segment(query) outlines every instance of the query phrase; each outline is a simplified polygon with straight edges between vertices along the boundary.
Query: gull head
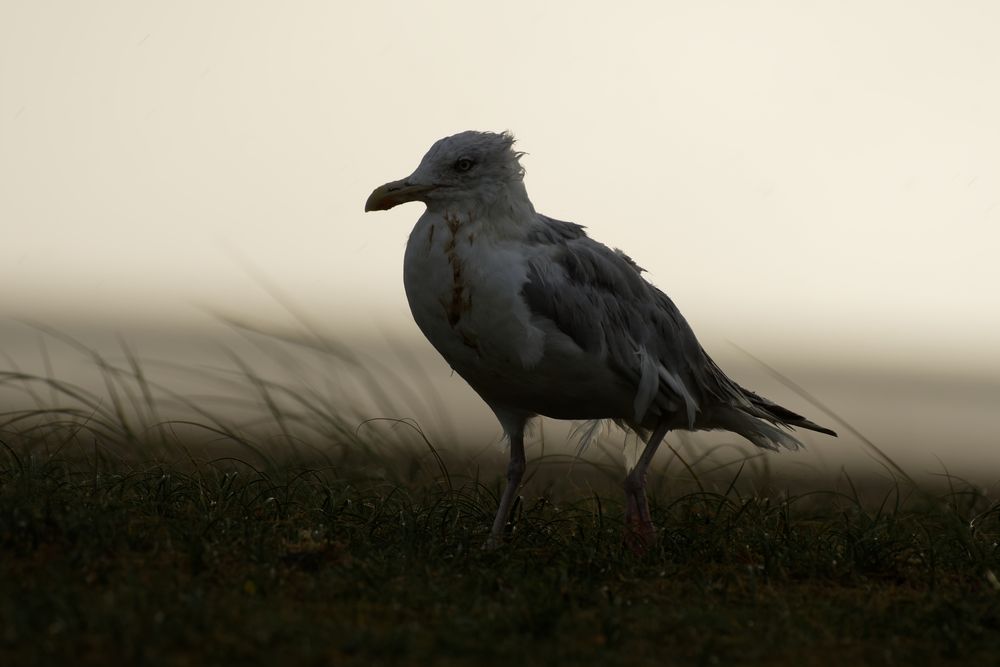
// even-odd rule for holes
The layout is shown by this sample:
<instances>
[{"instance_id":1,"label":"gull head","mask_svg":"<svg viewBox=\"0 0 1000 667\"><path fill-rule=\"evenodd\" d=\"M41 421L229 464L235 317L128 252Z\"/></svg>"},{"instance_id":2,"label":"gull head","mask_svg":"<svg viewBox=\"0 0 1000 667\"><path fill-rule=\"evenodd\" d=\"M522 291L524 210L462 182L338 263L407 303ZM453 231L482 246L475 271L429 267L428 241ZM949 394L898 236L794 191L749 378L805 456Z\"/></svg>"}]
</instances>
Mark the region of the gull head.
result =
<instances>
[{"instance_id":1,"label":"gull head","mask_svg":"<svg viewBox=\"0 0 1000 667\"><path fill-rule=\"evenodd\" d=\"M523 170L519 162L522 153L513 149L514 137L506 132L500 133L467 131L438 140L429 150L415 171L406 178L384 184L372 192L365 205L365 211L388 210L400 204L412 201L423 201L429 208L454 204L469 208L490 206L506 193L515 192L523 193Z\"/></svg>"}]
</instances>

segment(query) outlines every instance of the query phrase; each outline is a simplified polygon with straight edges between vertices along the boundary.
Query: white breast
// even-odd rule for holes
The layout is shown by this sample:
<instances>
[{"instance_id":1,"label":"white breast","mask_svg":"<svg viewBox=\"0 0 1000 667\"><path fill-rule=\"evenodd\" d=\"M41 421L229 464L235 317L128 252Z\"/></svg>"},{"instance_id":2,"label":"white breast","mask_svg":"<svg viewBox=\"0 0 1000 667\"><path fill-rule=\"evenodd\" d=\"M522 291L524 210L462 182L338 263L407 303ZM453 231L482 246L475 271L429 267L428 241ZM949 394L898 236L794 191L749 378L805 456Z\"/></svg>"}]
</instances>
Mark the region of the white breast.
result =
<instances>
[{"instance_id":1,"label":"white breast","mask_svg":"<svg viewBox=\"0 0 1000 667\"><path fill-rule=\"evenodd\" d=\"M491 365L530 368L542 358L545 334L531 323L531 315L520 293L527 274L526 247L515 239L501 238L478 222L458 216L427 212L421 217L409 237L404 260L404 286L414 319L426 337L457 371L482 369Z\"/></svg>"}]
</instances>

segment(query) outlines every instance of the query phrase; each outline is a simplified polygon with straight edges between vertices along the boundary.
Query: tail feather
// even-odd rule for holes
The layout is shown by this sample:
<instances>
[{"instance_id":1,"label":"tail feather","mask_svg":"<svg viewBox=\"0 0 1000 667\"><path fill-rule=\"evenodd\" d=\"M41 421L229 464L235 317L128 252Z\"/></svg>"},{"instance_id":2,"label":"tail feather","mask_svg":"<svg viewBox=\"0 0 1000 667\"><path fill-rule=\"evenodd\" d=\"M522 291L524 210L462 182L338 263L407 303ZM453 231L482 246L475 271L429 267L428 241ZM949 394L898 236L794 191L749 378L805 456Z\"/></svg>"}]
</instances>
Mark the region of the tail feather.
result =
<instances>
[{"instance_id":1,"label":"tail feather","mask_svg":"<svg viewBox=\"0 0 1000 667\"><path fill-rule=\"evenodd\" d=\"M819 425L806 418L755 393L742 388L741 389L753 407L756 411L744 410L750 414L770 420L780 424L814 431L837 437L837 433L831 429ZM757 411L765 412L764 416L756 413Z\"/></svg>"},{"instance_id":2,"label":"tail feather","mask_svg":"<svg viewBox=\"0 0 1000 667\"><path fill-rule=\"evenodd\" d=\"M821 426L794 412L741 386L727 376L715 362L702 350L707 365L706 370L714 387L713 393L717 401L729 406L733 411L758 420L764 420L775 425L806 429L837 437L837 433L831 429ZM738 429L730 429L740 433Z\"/></svg>"},{"instance_id":3,"label":"tail feather","mask_svg":"<svg viewBox=\"0 0 1000 667\"><path fill-rule=\"evenodd\" d=\"M783 447L794 450L803 446L800 440L787 431L788 427L806 429L837 437L836 431L819 425L794 412L732 382L730 391L738 394L729 405L714 412L711 421L713 427L729 430L746 438L758 447L774 450Z\"/></svg>"},{"instance_id":4,"label":"tail feather","mask_svg":"<svg viewBox=\"0 0 1000 667\"><path fill-rule=\"evenodd\" d=\"M799 440L789 433L763 419L751 415L738 408L725 408L718 411L713 415L712 422L714 427L724 429L739 434L757 446L768 450L777 450L782 447L792 450L800 449L803 445Z\"/></svg>"}]
</instances>

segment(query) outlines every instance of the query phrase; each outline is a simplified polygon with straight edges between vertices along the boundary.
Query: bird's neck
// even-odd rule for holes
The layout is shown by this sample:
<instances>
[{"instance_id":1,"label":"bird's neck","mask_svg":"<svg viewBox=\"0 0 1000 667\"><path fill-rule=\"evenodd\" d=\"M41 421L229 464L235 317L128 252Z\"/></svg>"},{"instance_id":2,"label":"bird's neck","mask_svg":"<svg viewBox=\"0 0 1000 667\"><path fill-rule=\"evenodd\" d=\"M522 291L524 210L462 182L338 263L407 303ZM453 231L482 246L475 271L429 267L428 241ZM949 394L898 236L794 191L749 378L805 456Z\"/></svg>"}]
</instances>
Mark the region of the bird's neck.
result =
<instances>
[{"instance_id":1,"label":"bird's neck","mask_svg":"<svg viewBox=\"0 0 1000 667\"><path fill-rule=\"evenodd\" d=\"M527 194L523 181L517 180L501 184L487 195L471 196L445 201L428 206L428 212L440 214L445 217L469 222L500 236L523 234L536 217L536 212Z\"/></svg>"}]
</instances>

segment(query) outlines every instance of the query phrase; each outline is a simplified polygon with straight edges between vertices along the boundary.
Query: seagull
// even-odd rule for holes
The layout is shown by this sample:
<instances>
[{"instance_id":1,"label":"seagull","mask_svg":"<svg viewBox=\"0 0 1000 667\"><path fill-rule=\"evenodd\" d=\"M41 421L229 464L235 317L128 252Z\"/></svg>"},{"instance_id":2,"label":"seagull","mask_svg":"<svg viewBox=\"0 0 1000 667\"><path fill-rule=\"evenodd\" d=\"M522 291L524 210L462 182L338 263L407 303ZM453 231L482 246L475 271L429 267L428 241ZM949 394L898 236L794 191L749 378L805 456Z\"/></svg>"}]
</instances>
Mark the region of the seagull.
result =
<instances>
[{"instance_id":1,"label":"seagull","mask_svg":"<svg viewBox=\"0 0 1000 667\"><path fill-rule=\"evenodd\" d=\"M583 226L537 214L524 186L524 172L511 133L467 131L436 141L410 176L377 187L366 200L365 211L379 211L417 200L427 206L409 235L404 257L403 282L412 316L425 337L494 412L511 445L507 479L487 545L499 546L526 466L524 436L527 423L538 415L567 420L611 420L641 437L645 447L624 478L626 542L644 549L656 536L645 492L648 467L669 430L728 430L765 449L798 449L802 444L787 428L795 427L832 435L836 433L737 384L710 358L671 299L642 276L643 270L626 254L589 238Z\"/></svg>"}]
</instances>

